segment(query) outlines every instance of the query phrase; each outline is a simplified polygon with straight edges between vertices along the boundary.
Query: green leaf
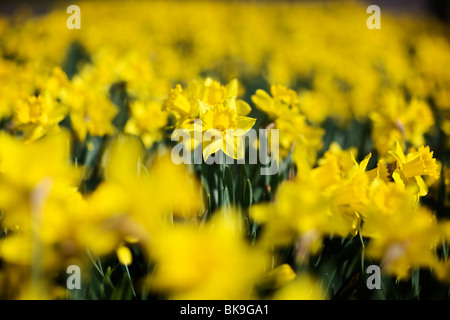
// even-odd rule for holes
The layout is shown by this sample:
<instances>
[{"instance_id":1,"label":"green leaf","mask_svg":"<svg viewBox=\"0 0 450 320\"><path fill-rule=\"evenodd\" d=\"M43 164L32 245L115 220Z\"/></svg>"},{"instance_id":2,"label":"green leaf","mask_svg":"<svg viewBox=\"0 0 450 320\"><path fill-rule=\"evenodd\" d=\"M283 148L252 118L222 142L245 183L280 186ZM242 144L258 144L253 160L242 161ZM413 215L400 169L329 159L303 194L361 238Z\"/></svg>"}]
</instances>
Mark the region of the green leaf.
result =
<instances>
[{"instance_id":1,"label":"green leaf","mask_svg":"<svg viewBox=\"0 0 450 320\"><path fill-rule=\"evenodd\" d=\"M234 204L235 203L234 184L233 176L229 166L225 166L225 169L223 173L223 177L224 183L228 191L229 201Z\"/></svg>"},{"instance_id":2,"label":"green leaf","mask_svg":"<svg viewBox=\"0 0 450 320\"><path fill-rule=\"evenodd\" d=\"M244 207L249 207L252 205L253 201L253 194L252 185L249 179L247 179L247 180L244 191Z\"/></svg>"}]
</instances>

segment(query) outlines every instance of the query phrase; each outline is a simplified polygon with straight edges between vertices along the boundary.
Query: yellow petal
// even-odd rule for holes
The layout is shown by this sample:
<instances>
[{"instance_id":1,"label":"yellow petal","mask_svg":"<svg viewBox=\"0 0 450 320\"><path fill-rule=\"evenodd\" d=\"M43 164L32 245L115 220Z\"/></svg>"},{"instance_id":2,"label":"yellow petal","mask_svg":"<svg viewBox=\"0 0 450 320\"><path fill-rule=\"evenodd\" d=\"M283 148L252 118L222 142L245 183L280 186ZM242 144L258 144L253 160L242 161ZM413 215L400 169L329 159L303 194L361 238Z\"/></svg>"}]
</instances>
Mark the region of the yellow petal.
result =
<instances>
[{"instance_id":1,"label":"yellow petal","mask_svg":"<svg viewBox=\"0 0 450 320\"><path fill-rule=\"evenodd\" d=\"M203 157L206 161L209 157L209 156L223 148L223 139L219 139L221 140L216 140L207 145L203 150Z\"/></svg>"},{"instance_id":2,"label":"yellow petal","mask_svg":"<svg viewBox=\"0 0 450 320\"><path fill-rule=\"evenodd\" d=\"M29 265L32 261L32 239L27 236L24 237L16 235L12 235L14 236L7 237L0 242L0 255L3 260L14 264L23 265Z\"/></svg>"},{"instance_id":3,"label":"yellow petal","mask_svg":"<svg viewBox=\"0 0 450 320\"><path fill-rule=\"evenodd\" d=\"M200 115L201 116L202 116L208 111L212 110L212 109L209 105L205 103L200 100L198 100Z\"/></svg>"},{"instance_id":4,"label":"yellow petal","mask_svg":"<svg viewBox=\"0 0 450 320\"><path fill-rule=\"evenodd\" d=\"M237 114L243 116L244 116L250 113L251 112L251 108L249 104L242 100L236 100L236 104Z\"/></svg>"},{"instance_id":5,"label":"yellow petal","mask_svg":"<svg viewBox=\"0 0 450 320\"><path fill-rule=\"evenodd\" d=\"M232 97L237 97L238 95L238 81L235 77L235 79L232 79L226 86L227 94L227 98Z\"/></svg>"},{"instance_id":6,"label":"yellow petal","mask_svg":"<svg viewBox=\"0 0 450 320\"><path fill-rule=\"evenodd\" d=\"M283 264L265 274L259 281L258 285L263 288L276 289L290 282L295 279L296 275L294 271L289 264Z\"/></svg>"},{"instance_id":7,"label":"yellow petal","mask_svg":"<svg viewBox=\"0 0 450 320\"><path fill-rule=\"evenodd\" d=\"M428 188L425 182L421 176L415 176L415 179L417 184L419 188L419 195L422 196L426 196L428 192Z\"/></svg>"},{"instance_id":8,"label":"yellow petal","mask_svg":"<svg viewBox=\"0 0 450 320\"><path fill-rule=\"evenodd\" d=\"M125 239L126 242L131 243L138 243L139 241L139 239L137 237L133 236L126 236Z\"/></svg>"},{"instance_id":9,"label":"yellow petal","mask_svg":"<svg viewBox=\"0 0 450 320\"><path fill-rule=\"evenodd\" d=\"M275 208L270 205L262 204L256 204L251 207L249 213L251 218L257 222L261 223L265 223L269 221L270 221L270 217L273 216L274 209Z\"/></svg>"},{"instance_id":10,"label":"yellow petal","mask_svg":"<svg viewBox=\"0 0 450 320\"><path fill-rule=\"evenodd\" d=\"M244 132L245 133L249 131L254 125L256 121L256 119L243 116L237 116L236 121L237 119L237 127L238 129L242 129Z\"/></svg>"},{"instance_id":11,"label":"yellow petal","mask_svg":"<svg viewBox=\"0 0 450 320\"><path fill-rule=\"evenodd\" d=\"M117 256L121 264L128 266L129 265L132 263L132 256L131 252L128 247L124 246L120 246L116 251Z\"/></svg>"},{"instance_id":12,"label":"yellow petal","mask_svg":"<svg viewBox=\"0 0 450 320\"><path fill-rule=\"evenodd\" d=\"M242 137L236 137L231 135L227 135L225 139L225 150L224 150L226 155L234 159L242 159L244 156L244 152L243 141Z\"/></svg>"},{"instance_id":13,"label":"yellow petal","mask_svg":"<svg viewBox=\"0 0 450 320\"><path fill-rule=\"evenodd\" d=\"M402 186L403 187L405 187L405 184L403 180L400 175L398 170L395 170L392 175L392 177L396 183Z\"/></svg>"},{"instance_id":14,"label":"yellow petal","mask_svg":"<svg viewBox=\"0 0 450 320\"><path fill-rule=\"evenodd\" d=\"M370 152L361 162L360 165L360 172L364 172L366 169L369 161L372 155Z\"/></svg>"},{"instance_id":15,"label":"yellow petal","mask_svg":"<svg viewBox=\"0 0 450 320\"><path fill-rule=\"evenodd\" d=\"M102 161L105 177L106 179L121 182L125 184L130 181L133 181L133 178L137 177L137 167L139 159L144 159L144 150L141 142L136 136L120 135L113 140L109 144L103 156Z\"/></svg>"},{"instance_id":16,"label":"yellow petal","mask_svg":"<svg viewBox=\"0 0 450 320\"><path fill-rule=\"evenodd\" d=\"M235 97L231 97L229 98L228 98L223 101L223 105L225 109L229 109L232 110L237 111L236 102L236 101Z\"/></svg>"},{"instance_id":17,"label":"yellow petal","mask_svg":"<svg viewBox=\"0 0 450 320\"><path fill-rule=\"evenodd\" d=\"M402 147L401 147L399 142L397 139L396 148L396 152L395 152L400 160L401 160L401 163L405 163L406 161L405 155L404 155Z\"/></svg>"},{"instance_id":18,"label":"yellow petal","mask_svg":"<svg viewBox=\"0 0 450 320\"><path fill-rule=\"evenodd\" d=\"M251 99L256 106L260 109L264 111L266 111L270 110L273 103L273 100L271 96L266 92L263 90L259 89L255 92L257 93L251 97Z\"/></svg>"}]
</instances>

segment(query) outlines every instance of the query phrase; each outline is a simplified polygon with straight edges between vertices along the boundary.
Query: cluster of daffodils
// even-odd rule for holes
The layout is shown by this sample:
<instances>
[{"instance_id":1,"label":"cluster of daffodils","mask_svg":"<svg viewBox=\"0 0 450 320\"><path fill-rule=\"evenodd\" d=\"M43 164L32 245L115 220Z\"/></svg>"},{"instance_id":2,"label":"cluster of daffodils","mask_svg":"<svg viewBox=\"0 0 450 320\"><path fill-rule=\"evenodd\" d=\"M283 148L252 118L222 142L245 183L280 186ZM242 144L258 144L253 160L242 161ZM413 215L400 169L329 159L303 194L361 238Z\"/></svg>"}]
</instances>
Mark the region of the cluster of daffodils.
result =
<instances>
[{"instance_id":1,"label":"cluster of daffodils","mask_svg":"<svg viewBox=\"0 0 450 320\"><path fill-rule=\"evenodd\" d=\"M436 162L428 147L421 147L417 150L412 150L405 156L400 146L392 153L392 161L387 165L380 160L372 170L366 170L372 154L367 155L359 164L355 159L353 150L343 150L337 145L333 145L318 162L318 166L312 168L304 157L305 153L298 151L296 160L299 170L298 175L280 186L273 203L254 205L251 210L251 217L266 226L262 236L265 243L270 246L280 246L297 242L296 258L301 261L321 248L323 239L331 235L343 237L360 235L369 239L365 254L367 258L379 261L386 271L400 278L408 277L412 269L423 267L433 267L440 272L442 264L435 251L437 247L445 237L446 222L440 225L431 211L420 204L420 197L427 195L427 186L422 177L437 178L439 174Z\"/></svg>"},{"instance_id":2,"label":"cluster of daffodils","mask_svg":"<svg viewBox=\"0 0 450 320\"><path fill-rule=\"evenodd\" d=\"M368 30L366 8L352 2L308 4L302 3L195 2L185 1L87 3L80 1L81 29L66 28L67 10L57 4L40 16L22 8L10 16L0 16L0 299L265 299L406 298L422 296L420 279L425 278L441 289L425 298L438 298L450 281L450 214L450 72L450 44L447 27L431 19L393 16L383 10L382 29ZM376 264L382 269L382 293L366 288L366 266ZM268 164L249 158L251 148L272 157L276 170L265 175L259 170ZM193 154L194 161L174 161L177 143ZM247 136L253 131L264 134L251 141ZM215 162L220 154L233 161Z\"/></svg>"},{"instance_id":3,"label":"cluster of daffodils","mask_svg":"<svg viewBox=\"0 0 450 320\"><path fill-rule=\"evenodd\" d=\"M251 111L251 107L244 101L236 98L238 94L238 83L237 79L232 80L228 85L224 86L218 82L209 78L200 83L195 81L190 84L187 89L183 91L182 86L178 84L174 89L171 89L168 98L163 102L162 110L167 111L173 116L173 120L176 128L186 130L189 134L189 138L185 143L187 148L196 149L201 143L202 147L202 153L205 160L212 154L222 151L228 156L235 159L242 159L244 156L244 141L243 136L254 126L256 119L250 118L246 116Z\"/></svg>"}]
</instances>

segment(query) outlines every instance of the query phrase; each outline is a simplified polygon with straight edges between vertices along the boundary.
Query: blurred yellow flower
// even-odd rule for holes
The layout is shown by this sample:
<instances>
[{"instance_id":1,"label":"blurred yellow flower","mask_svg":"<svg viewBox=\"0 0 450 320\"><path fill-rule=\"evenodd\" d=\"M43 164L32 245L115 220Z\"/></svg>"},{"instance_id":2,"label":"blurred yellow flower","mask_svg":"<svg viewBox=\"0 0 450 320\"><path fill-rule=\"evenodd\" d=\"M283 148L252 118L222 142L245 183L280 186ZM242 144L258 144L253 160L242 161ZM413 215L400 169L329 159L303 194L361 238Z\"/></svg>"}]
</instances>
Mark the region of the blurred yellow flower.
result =
<instances>
[{"instance_id":1,"label":"blurred yellow flower","mask_svg":"<svg viewBox=\"0 0 450 320\"><path fill-rule=\"evenodd\" d=\"M123 245L116 250L116 252L117 256L121 264L125 265L126 266L130 265L132 262L132 256L131 252L129 248Z\"/></svg>"},{"instance_id":2,"label":"blurred yellow flower","mask_svg":"<svg viewBox=\"0 0 450 320\"><path fill-rule=\"evenodd\" d=\"M67 103L70 108L70 118L72 127L80 141L84 141L88 133L92 136L102 136L112 134L116 131L112 121L118 112L118 108L110 101L108 92L102 85L95 69L94 66L85 66L83 70L72 79L67 95Z\"/></svg>"},{"instance_id":3,"label":"blurred yellow flower","mask_svg":"<svg viewBox=\"0 0 450 320\"><path fill-rule=\"evenodd\" d=\"M283 287L275 293L272 299L277 300L327 300L327 295L325 291L321 286L317 279L310 275L305 273L298 276L295 281Z\"/></svg>"},{"instance_id":4,"label":"blurred yellow flower","mask_svg":"<svg viewBox=\"0 0 450 320\"><path fill-rule=\"evenodd\" d=\"M266 273L258 280L257 284L258 288L263 290L272 289L278 289L283 286L291 282L296 278L296 274L292 268L289 264L283 264L278 266L272 270Z\"/></svg>"},{"instance_id":5,"label":"blurred yellow flower","mask_svg":"<svg viewBox=\"0 0 450 320\"><path fill-rule=\"evenodd\" d=\"M380 260L382 267L388 272L402 278L408 277L412 269L423 267L428 268L433 266L437 259L434 249L438 242L440 235L436 218L428 209L416 205L414 193L394 183L385 183L378 179L372 185L370 193L373 203L365 213L365 222L362 229L362 235L371 239L365 252L369 258Z\"/></svg>"},{"instance_id":6,"label":"blurred yellow flower","mask_svg":"<svg viewBox=\"0 0 450 320\"><path fill-rule=\"evenodd\" d=\"M44 97L40 95L38 96L30 96L27 100L18 102L15 111L14 121L16 128L23 132L27 142L38 139L48 132L57 132L59 129L58 123L63 120L69 109L57 102L51 97L47 95Z\"/></svg>"},{"instance_id":7,"label":"blurred yellow flower","mask_svg":"<svg viewBox=\"0 0 450 320\"><path fill-rule=\"evenodd\" d=\"M415 147L419 147L425 143L424 134L429 131L434 124L434 119L432 111L429 105L424 101L414 97L408 104L405 100L402 93L398 92L388 92L384 94L383 106L370 114L370 118L373 126L372 135L375 147L381 156L385 156L389 150L395 147L396 141L399 141L403 147L407 141Z\"/></svg>"},{"instance_id":8,"label":"blurred yellow flower","mask_svg":"<svg viewBox=\"0 0 450 320\"><path fill-rule=\"evenodd\" d=\"M150 148L155 142L162 140L163 136L163 130L167 123L168 114L161 110L161 104L155 101L147 101L137 100L130 103L130 107L131 115L124 128L124 133L133 134L141 137L146 148Z\"/></svg>"},{"instance_id":9,"label":"blurred yellow flower","mask_svg":"<svg viewBox=\"0 0 450 320\"><path fill-rule=\"evenodd\" d=\"M259 89L256 92L251 98L256 107L268 114L270 119L276 119L285 113L290 111L297 112L299 111L299 99L297 93L293 90L281 85L272 85L270 89L271 96L263 90Z\"/></svg>"},{"instance_id":10,"label":"blurred yellow flower","mask_svg":"<svg viewBox=\"0 0 450 320\"><path fill-rule=\"evenodd\" d=\"M202 196L200 192L200 187L193 174L183 165L175 165L167 154L155 158L150 166L145 165L145 158L143 145L137 137L120 135L110 142L103 155L102 166L105 179L87 199L88 203L87 215L92 222L79 228L86 246L92 249L95 254L104 255L118 248L124 240L131 236L139 240L143 245L147 245L151 238L165 224L170 224L171 217L196 217L202 214ZM171 192L167 192L170 188Z\"/></svg>"},{"instance_id":11,"label":"blurred yellow flower","mask_svg":"<svg viewBox=\"0 0 450 320\"><path fill-rule=\"evenodd\" d=\"M249 245L243 237L236 214L232 212L216 212L214 217L203 226L177 224L172 227L164 229L158 237L158 241L153 243L148 254L156 261L155 274L148 278L150 288L169 295L173 299L250 299L255 297L253 287L256 281L262 274L268 262L263 252Z\"/></svg>"}]
</instances>

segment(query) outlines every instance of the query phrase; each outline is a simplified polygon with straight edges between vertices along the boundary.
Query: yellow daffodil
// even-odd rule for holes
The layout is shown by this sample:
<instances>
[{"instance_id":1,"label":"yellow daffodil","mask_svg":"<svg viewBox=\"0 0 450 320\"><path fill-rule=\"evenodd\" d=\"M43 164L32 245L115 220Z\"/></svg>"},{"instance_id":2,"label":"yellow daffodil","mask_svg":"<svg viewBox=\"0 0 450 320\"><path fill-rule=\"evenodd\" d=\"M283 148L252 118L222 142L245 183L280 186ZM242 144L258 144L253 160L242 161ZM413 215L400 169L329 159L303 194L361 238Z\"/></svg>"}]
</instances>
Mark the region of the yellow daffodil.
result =
<instances>
[{"instance_id":1,"label":"yellow daffodil","mask_svg":"<svg viewBox=\"0 0 450 320\"><path fill-rule=\"evenodd\" d=\"M398 92L387 92L384 97L383 105L380 109L375 111L370 114L373 126L372 136L376 148L382 156L386 155L389 149L394 148L397 140L404 146L407 141L416 147L424 144L424 133L428 132L434 124L434 118L430 107L425 101L415 98L408 103L405 100L402 94ZM421 118L421 122L416 120Z\"/></svg>"},{"instance_id":2,"label":"yellow daffodil","mask_svg":"<svg viewBox=\"0 0 450 320\"><path fill-rule=\"evenodd\" d=\"M428 146L426 147L422 146L416 151L410 152L405 156L399 143L397 141L397 146L394 152L389 153L396 158L396 168L392 174L394 181L399 184L402 185L412 184L417 186L419 190L418 193L421 196L427 195L428 189L422 177L426 175L435 178L439 177L438 167L435 158L433 158L433 153Z\"/></svg>"},{"instance_id":3,"label":"yellow daffodil","mask_svg":"<svg viewBox=\"0 0 450 320\"><path fill-rule=\"evenodd\" d=\"M138 99L130 104L131 115L124 128L125 133L137 135L141 137L146 149L152 146L154 142L162 140L163 136L163 129L166 125L168 116L166 112L161 111L161 104L155 101L149 101L145 102Z\"/></svg>"},{"instance_id":4,"label":"yellow daffodil","mask_svg":"<svg viewBox=\"0 0 450 320\"><path fill-rule=\"evenodd\" d=\"M253 126L256 120L239 114L235 97L225 99L221 104L209 105L199 101L200 111L201 130L203 134L202 146L203 150L203 156L205 160L212 154L221 150L228 156L234 159L241 159L244 155L244 142L243 137Z\"/></svg>"},{"instance_id":5,"label":"yellow daffodil","mask_svg":"<svg viewBox=\"0 0 450 320\"><path fill-rule=\"evenodd\" d=\"M281 85L272 85L270 89L271 97L266 91L259 89L256 92L252 97L252 100L256 107L263 111L267 113L270 119L275 119L284 113L291 111L298 112L299 108L299 99L297 93L293 90Z\"/></svg>"},{"instance_id":6,"label":"yellow daffodil","mask_svg":"<svg viewBox=\"0 0 450 320\"><path fill-rule=\"evenodd\" d=\"M276 119L274 129L279 129L279 139L280 137L279 146L280 155L283 159L291 152L297 141L301 139L304 146L303 151L307 153L308 157L313 164L317 157L317 152L322 148L322 137L324 133L323 129L315 126L309 125L307 120L304 115L292 112L286 112Z\"/></svg>"},{"instance_id":7,"label":"yellow daffodil","mask_svg":"<svg viewBox=\"0 0 450 320\"><path fill-rule=\"evenodd\" d=\"M55 132L59 130L59 122L63 120L69 110L57 102L51 97L47 95L44 97L40 95L38 96L32 96L24 101L20 101L16 107L14 121L17 129L24 132L24 134L26 141L32 141L38 139L48 132Z\"/></svg>"},{"instance_id":8,"label":"yellow daffodil","mask_svg":"<svg viewBox=\"0 0 450 320\"><path fill-rule=\"evenodd\" d=\"M215 105L223 103L227 99L233 97L237 98L238 94L238 83L237 79L232 80L225 86L221 85L220 83L209 78L208 78L202 82L196 81L190 82L188 87L184 91L179 83L174 89L170 90L168 98L163 103L162 109L168 112L174 116L177 123L177 127L182 128L189 127L193 120L199 117L202 111L198 101L200 101L208 105ZM236 99L235 102L235 108L240 115L247 115L251 110L250 106L242 100Z\"/></svg>"},{"instance_id":9,"label":"yellow daffodil","mask_svg":"<svg viewBox=\"0 0 450 320\"><path fill-rule=\"evenodd\" d=\"M286 245L300 239L305 250L316 252L321 248L321 240L324 234L334 234L347 235L352 228L352 222L345 219L338 215L332 213L332 199L329 194L322 192L320 188L312 181L305 181L297 180L283 183L279 187L273 204L258 204L251 207L250 214L251 218L257 222L264 225L263 240L267 245Z\"/></svg>"},{"instance_id":10,"label":"yellow daffodil","mask_svg":"<svg viewBox=\"0 0 450 320\"><path fill-rule=\"evenodd\" d=\"M428 209L415 205L415 196L413 192L394 183L388 183L378 180L373 183L370 191L373 202L366 213L366 218L362 230L362 235L371 239L366 250L368 257L381 261L381 267L400 278L406 278L414 268L424 267L429 268L433 266L436 260L434 249L440 236L435 216Z\"/></svg>"},{"instance_id":11,"label":"yellow daffodil","mask_svg":"<svg viewBox=\"0 0 450 320\"><path fill-rule=\"evenodd\" d=\"M155 272L153 276L148 278L149 287L153 291L157 291L168 294L171 299L248 299L254 297L252 290L256 280L262 275L268 264L264 253L249 245L244 239L237 218L234 213L217 213L210 221L200 228L194 225L184 225L178 224L165 230L158 236L158 241L151 245L150 255L156 262Z\"/></svg>"},{"instance_id":12,"label":"yellow daffodil","mask_svg":"<svg viewBox=\"0 0 450 320\"><path fill-rule=\"evenodd\" d=\"M98 76L94 67L90 66L84 68L82 73L76 75L72 80L72 84L67 95L67 102L70 108L70 116L71 124L79 140L84 141L88 133L92 136L102 136L115 133L115 130L112 121L118 112L118 108L110 101L108 92L105 87L101 86Z\"/></svg>"},{"instance_id":13,"label":"yellow daffodil","mask_svg":"<svg viewBox=\"0 0 450 320\"><path fill-rule=\"evenodd\" d=\"M194 176L189 172L185 166L173 164L168 155L162 155L154 159L150 167L145 164L144 150L140 140L132 136L121 135L112 140L105 151L102 162L103 172L105 179L88 198L88 213L93 223L81 228L80 232L84 235L85 245L91 248L93 252L99 255L104 255L119 247L124 239L131 236L137 238L145 245L161 225L170 222L170 218L174 216L190 218L200 215L202 203L200 189ZM167 193L169 187L173 192ZM150 201L153 206L147 206Z\"/></svg>"},{"instance_id":14,"label":"yellow daffodil","mask_svg":"<svg viewBox=\"0 0 450 320\"><path fill-rule=\"evenodd\" d=\"M28 144L4 133L0 134L0 187L1 191L0 202L0 207L6 211L2 222L5 227L13 229L17 226L26 228L30 226L31 222L29 215L35 206L39 206L41 200L45 200L49 193L57 192L59 190L76 186L77 173L70 163L68 154L70 146L69 137L65 132L55 133Z\"/></svg>"}]
</instances>

